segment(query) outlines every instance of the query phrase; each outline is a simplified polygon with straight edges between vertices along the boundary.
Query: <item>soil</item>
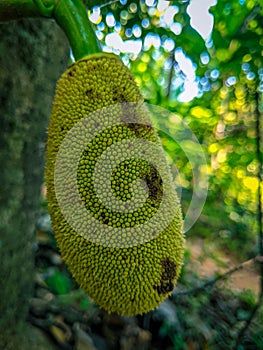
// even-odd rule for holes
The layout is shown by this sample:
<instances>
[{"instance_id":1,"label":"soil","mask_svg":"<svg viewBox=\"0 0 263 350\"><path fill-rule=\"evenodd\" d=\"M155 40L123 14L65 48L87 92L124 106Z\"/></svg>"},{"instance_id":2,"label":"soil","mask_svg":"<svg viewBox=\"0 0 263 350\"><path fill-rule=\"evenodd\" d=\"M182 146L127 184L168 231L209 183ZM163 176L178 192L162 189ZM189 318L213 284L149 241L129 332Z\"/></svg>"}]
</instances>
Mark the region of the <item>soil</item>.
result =
<instances>
[{"instance_id":1,"label":"soil","mask_svg":"<svg viewBox=\"0 0 263 350\"><path fill-rule=\"evenodd\" d=\"M190 253L190 259L189 263L197 274L202 278L212 278L218 273L222 274L240 264L235 258L228 253L218 249L211 243L207 244L204 239L188 239L186 245L186 246ZM259 287L260 275L254 260L250 259L242 264L243 268L231 274L227 281L227 285L233 290L239 291L247 289L251 289L257 295L259 292Z\"/></svg>"}]
</instances>

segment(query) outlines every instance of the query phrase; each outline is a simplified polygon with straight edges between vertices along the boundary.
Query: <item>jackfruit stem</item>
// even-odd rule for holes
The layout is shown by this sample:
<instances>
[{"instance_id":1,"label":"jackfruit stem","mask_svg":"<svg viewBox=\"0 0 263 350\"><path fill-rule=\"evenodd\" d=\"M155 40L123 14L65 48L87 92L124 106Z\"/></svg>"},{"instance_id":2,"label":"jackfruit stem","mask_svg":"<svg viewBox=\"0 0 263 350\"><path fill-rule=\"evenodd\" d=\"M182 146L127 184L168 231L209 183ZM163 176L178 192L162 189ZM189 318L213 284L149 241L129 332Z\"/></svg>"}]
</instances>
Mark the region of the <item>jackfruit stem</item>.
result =
<instances>
[{"instance_id":1,"label":"jackfruit stem","mask_svg":"<svg viewBox=\"0 0 263 350\"><path fill-rule=\"evenodd\" d=\"M86 8L81 0L60 0L54 10L53 16L58 24L64 31L70 43L75 60L77 61L86 56L91 54L98 53L102 51L98 40L90 22L88 17Z\"/></svg>"}]
</instances>

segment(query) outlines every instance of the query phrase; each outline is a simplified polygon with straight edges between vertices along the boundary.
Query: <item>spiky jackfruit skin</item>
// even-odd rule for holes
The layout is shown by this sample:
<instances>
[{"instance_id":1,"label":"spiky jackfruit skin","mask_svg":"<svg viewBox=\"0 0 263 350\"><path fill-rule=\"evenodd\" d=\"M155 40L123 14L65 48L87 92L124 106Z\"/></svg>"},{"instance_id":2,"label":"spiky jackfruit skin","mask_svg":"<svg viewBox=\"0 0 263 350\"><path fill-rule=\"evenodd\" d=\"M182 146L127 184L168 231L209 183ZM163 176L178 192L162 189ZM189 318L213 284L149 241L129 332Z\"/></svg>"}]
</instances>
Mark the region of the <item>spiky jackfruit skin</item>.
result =
<instances>
[{"instance_id":1,"label":"spiky jackfruit skin","mask_svg":"<svg viewBox=\"0 0 263 350\"><path fill-rule=\"evenodd\" d=\"M96 303L109 312L114 312L121 315L132 315L145 313L158 306L172 291L180 273L183 258L184 242L182 231L182 222L180 206L177 201L173 204L177 207L175 216L166 229L142 244L137 244L121 248L110 244L106 245L97 243L87 238L74 230L65 218L58 203L54 183L54 172L57 153L66 135L80 120L98 109L118 103L135 102L142 103L142 97L130 72L116 56L109 54L102 53L89 56L77 62L64 73L58 83L52 111L48 133L46 176L48 205L56 238L63 258L79 285ZM93 169L94 162L108 146L125 138L142 138L158 144L158 138L153 128L139 124L147 117L143 115L138 117L134 124L125 124L105 130L102 134L97 135L85 149L81 157L78 169L77 179L81 198L87 208L98 220L107 225L126 227L134 226L146 220L158 210L162 195L162 182L158 173L146 162L133 159L129 163L123 162L113 176L112 189L116 197L124 201L131 198L130 184L139 176L145 179L149 189L149 195L142 212L127 214L124 219L118 214L111 215L110 211L101 207L93 188L90 173Z\"/></svg>"}]
</instances>

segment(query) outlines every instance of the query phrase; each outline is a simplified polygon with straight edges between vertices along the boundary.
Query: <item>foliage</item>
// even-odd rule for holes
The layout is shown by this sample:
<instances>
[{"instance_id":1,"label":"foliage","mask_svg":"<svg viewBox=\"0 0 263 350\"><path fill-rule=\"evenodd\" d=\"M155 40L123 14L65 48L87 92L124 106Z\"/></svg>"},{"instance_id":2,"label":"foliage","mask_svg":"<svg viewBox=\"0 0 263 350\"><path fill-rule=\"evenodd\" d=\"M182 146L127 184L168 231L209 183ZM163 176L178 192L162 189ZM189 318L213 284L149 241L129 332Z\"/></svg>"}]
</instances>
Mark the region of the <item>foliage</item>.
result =
<instances>
[{"instance_id":1,"label":"foliage","mask_svg":"<svg viewBox=\"0 0 263 350\"><path fill-rule=\"evenodd\" d=\"M99 13L97 7L93 11L97 11L96 24L98 36L102 42L109 43L110 34L114 33L120 35L123 44L131 40L142 48L135 53L121 52L127 50L120 44L120 49L112 48L114 52L119 53L132 70L147 102L160 105L173 112L187 123L199 139L207 158L209 177L209 193L202 215L189 234L217 239L220 243L243 259L254 255L257 230L257 197L259 183L257 175L259 166L256 154L256 122L257 110L262 111L263 71L262 49L263 45L262 33L263 9L256 0L233 2L221 0L209 10L214 16L214 25L212 35L205 41L192 26L187 10L189 1L141 1L125 0L102 7ZM186 211L192 193L191 168L182 151L177 149L176 165L180 170L183 205ZM181 101L185 89L189 88L189 78L198 89L195 98L186 102ZM174 123L168 119L157 120L157 125L167 130L170 135L174 136ZM192 76L187 75L186 69L179 59L182 55L187 59L186 64L192 67ZM162 139L167 152L175 152L174 147Z\"/></svg>"}]
</instances>

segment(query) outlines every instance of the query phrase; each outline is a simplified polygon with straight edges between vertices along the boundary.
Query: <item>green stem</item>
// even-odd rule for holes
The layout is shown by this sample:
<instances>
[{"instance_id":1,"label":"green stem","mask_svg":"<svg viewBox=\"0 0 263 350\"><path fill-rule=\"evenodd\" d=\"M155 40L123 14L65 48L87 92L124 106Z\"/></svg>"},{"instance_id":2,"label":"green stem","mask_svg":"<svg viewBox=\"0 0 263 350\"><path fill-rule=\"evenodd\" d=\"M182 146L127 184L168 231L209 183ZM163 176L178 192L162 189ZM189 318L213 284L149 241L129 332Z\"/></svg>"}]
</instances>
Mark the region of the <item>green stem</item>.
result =
<instances>
[{"instance_id":1,"label":"green stem","mask_svg":"<svg viewBox=\"0 0 263 350\"><path fill-rule=\"evenodd\" d=\"M97 53L102 51L95 33L89 20L86 9L84 5L81 0L60 0L54 10L53 15L59 25L64 31L70 43L75 59L78 60L90 54Z\"/></svg>"}]
</instances>

